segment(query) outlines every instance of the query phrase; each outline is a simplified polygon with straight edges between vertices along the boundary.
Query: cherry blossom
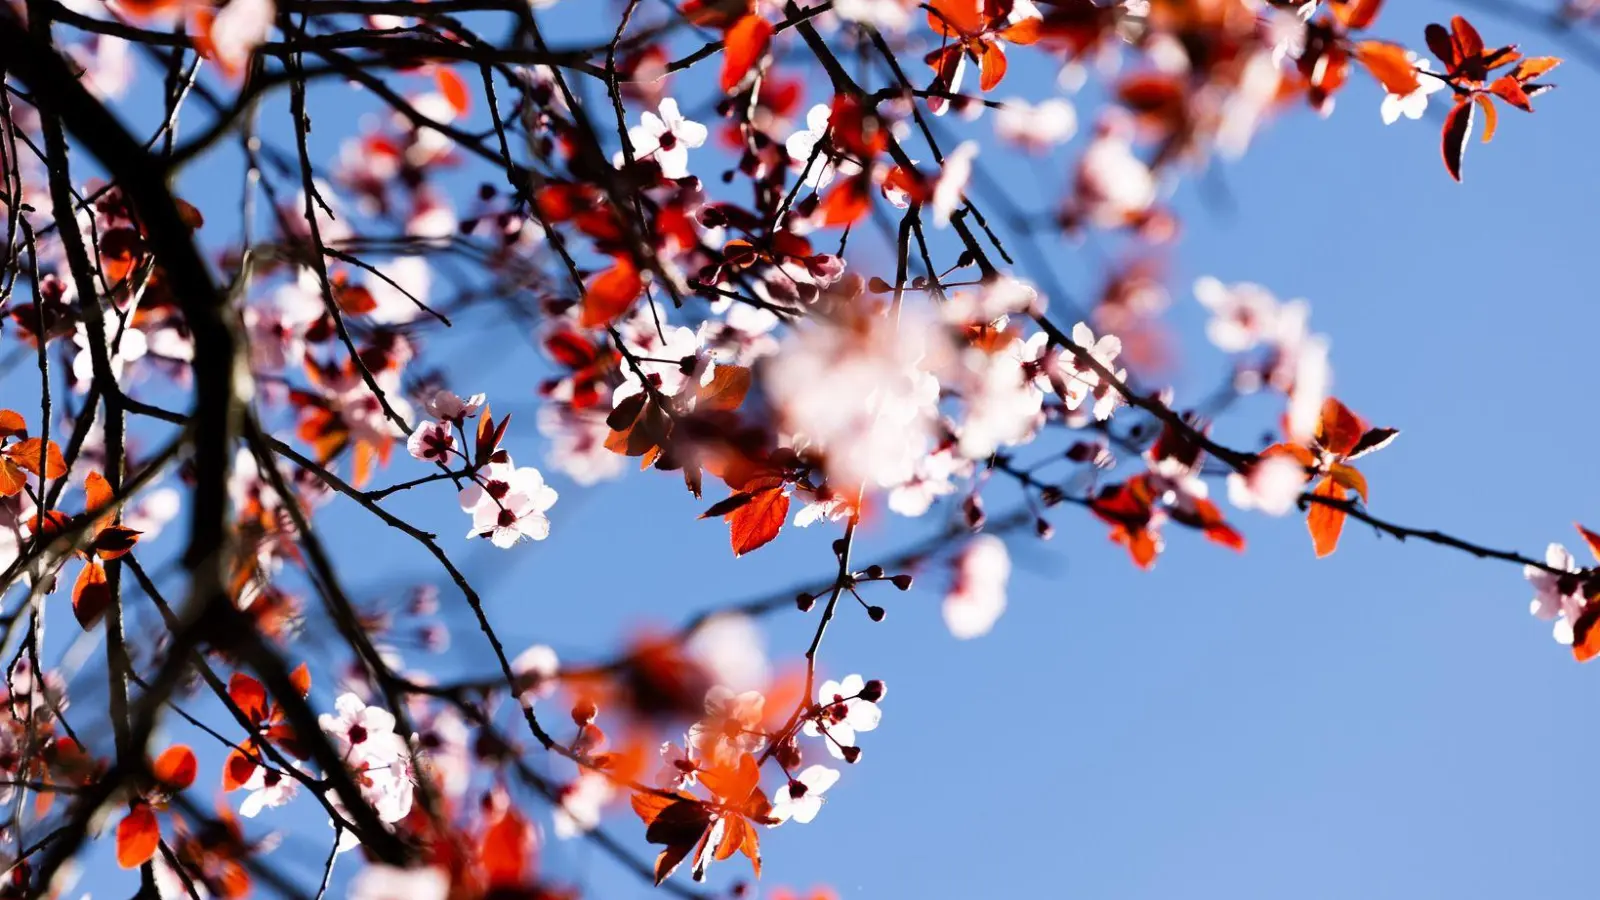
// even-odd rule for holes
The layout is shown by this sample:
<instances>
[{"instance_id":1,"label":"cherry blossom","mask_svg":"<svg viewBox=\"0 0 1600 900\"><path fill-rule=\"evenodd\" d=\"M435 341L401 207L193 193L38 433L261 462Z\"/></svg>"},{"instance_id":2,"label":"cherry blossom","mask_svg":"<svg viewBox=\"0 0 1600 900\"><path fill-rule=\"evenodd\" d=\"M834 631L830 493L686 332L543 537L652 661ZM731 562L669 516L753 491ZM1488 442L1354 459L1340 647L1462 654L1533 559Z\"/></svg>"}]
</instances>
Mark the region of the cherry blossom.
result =
<instances>
[{"instance_id":1,"label":"cherry blossom","mask_svg":"<svg viewBox=\"0 0 1600 900\"><path fill-rule=\"evenodd\" d=\"M1099 421L1105 421L1122 401L1122 396L1110 382L1104 381L1096 370L1071 356L1063 355L1060 366L1068 373L1064 377L1065 392L1063 398L1069 410L1077 410L1091 396L1095 398L1092 408L1094 418ZM1114 335L1104 335L1097 340L1086 323L1080 322L1073 327L1072 338L1074 343L1085 349L1092 358L1114 374L1118 381L1126 381L1126 371L1115 368L1116 358L1121 351L1121 341Z\"/></svg>"},{"instance_id":2,"label":"cherry blossom","mask_svg":"<svg viewBox=\"0 0 1600 900\"><path fill-rule=\"evenodd\" d=\"M531 703L538 699L550 696L556 689L559 670L559 661L556 651L547 645L533 645L512 660L512 671L516 676L520 687L519 696L524 702Z\"/></svg>"},{"instance_id":3,"label":"cherry blossom","mask_svg":"<svg viewBox=\"0 0 1600 900\"><path fill-rule=\"evenodd\" d=\"M1035 105L1019 99L1007 101L995 114L995 132L1001 139L1015 144L1032 153L1045 153L1054 146L1070 140L1077 132L1077 112L1069 100L1057 97L1045 100Z\"/></svg>"},{"instance_id":4,"label":"cherry blossom","mask_svg":"<svg viewBox=\"0 0 1600 900\"><path fill-rule=\"evenodd\" d=\"M1239 509L1255 509L1270 515L1281 516L1293 510L1306 482L1306 474L1303 467L1289 457L1275 456L1263 459L1246 473L1233 472L1229 474L1227 484L1229 501Z\"/></svg>"},{"instance_id":5,"label":"cherry blossom","mask_svg":"<svg viewBox=\"0 0 1600 900\"><path fill-rule=\"evenodd\" d=\"M839 759L846 759L845 747L855 747L857 733L875 730L881 719L881 709L874 700L867 699L865 692L867 682L858 674L852 674L839 681L825 681L818 690L818 704L820 712L816 718L808 718L803 727L804 733L810 736L826 736L825 744L830 754Z\"/></svg>"},{"instance_id":6,"label":"cherry blossom","mask_svg":"<svg viewBox=\"0 0 1600 900\"><path fill-rule=\"evenodd\" d=\"M1535 596L1530 605L1530 613L1541 620L1554 620L1553 637L1559 644L1570 645L1574 640L1574 628L1582 614L1587 602L1581 591L1581 581L1576 578L1567 578L1530 565L1524 567L1524 577L1535 590ZM1544 556L1546 564L1561 571L1575 573L1580 571L1572 554L1560 543L1550 543Z\"/></svg>"},{"instance_id":7,"label":"cherry blossom","mask_svg":"<svg viewBox=\"0 0 1600 900\"><path fill-rule=\"evenodd\" d=\"M450 455L455 448L455 437L450 424L442 421L424 423L415 430L407 440L407 447L409 454L418 460L443 464L448 463Z\"/></svg>"},{"instance_id":8,"label":"cherry blossom","mask_svg":"<svg viewBox=\"0 0 1600 900\"><path fill-rule=\"evenodd\" d=\"M433 393L426 402L425 408L429 415L458 424L464 420L476 416L486 403L486 395L479 393L464 399L451 391L442 389Z\"/></svg>"},{"instance_id":9,"label":"cherry blossom","mask_svg":"<svg viewBox=\"0 0 1600 900\"><path fill-rule=\"evenodd\" d=\"M901 32L906 30L911 20L911 12L916 4L910 0L834 0L833 11L840 19L874 27L882 31Z\"/></svg>"},{"instance_id":10,"label":"cherry blossom","mask_svg":"<svg viewBox=\"0 0 1600 900\"><path fill-rule=\"evenodd\" d=\"M240 805L239 814L247 818L255 818L264 808L275 808L289 802L298 794L299 781L283 772L258 764L242 788L250 792Z\"/></svg>"},{"instance_id":11,"label":"cherry blossom","mask_svg":"<svg viewBox=\"0 0 1600 900\"><path fill-rule=\"evenodd\" d=\"M673 179L688 177L688 151L704 144L708 134L706 127L682 117L676 100L666 97L660 103L656 113L642 112L640 124L629 129L628 136L636 159L653 159L660 167L665 178Z\"/></svg>"},{"instance_id":12,"label":"cherry blossom","mask_svg":"<svg viewBox=\"0 0 1600 900\"><path fill-rule=\"evenodd\" d=\"M790 159L791 168L805 173L802 183L807 187L820 189L829 185L837 173L848 177L859 171L859 167L854 161L836 156L823 142L828 134L832 107L827 104L816 104L806 113L805 128L796 131L786 139L785 148ZM824 144L822 152L817 149L819 144Z\"/></svg>"},{"instance_id":13,"label":"cherry blossom","mask_svg":"<svg viewBox=\"0 0 1600 900\"><path fill-rule=\"evenodd\" d=\"M988 634L1006 607L1006 587L1011 567L1009 556L1003 541L991 535L983 534L972 539L962 550L955 563L955 580L944 600L942 610L945 622L952 635L959 639L969 639Z\"/></svg>"},{"instance_id":14,"label":"cherry blossom","mask_svg":"<svg viewBox=\"0 0 1600 900\"><path fill-rule=\"evenodd\" d=\"M467 537L488 537L495 546L505 549L512 547L525 537L538 541L548 537L550 526L546 513L558 499L557 492L545 484L542 474L534 467L517 467L507 456L505 461L492 463L469 485L460 492L459 500L462 510L473 515L473 527Z\"/></svg>"},{"instance_id":15,"label":"cherry blossom","mask_svg":"<svg viewBox=\"0 0 1600 900\"><path fill-rule=\"evenodd\" d=\"M363 868L350 883L348 897L352 900L444 900L450 895L450 879L447 872L440 868L405 869L374 863Z\"/></svg>"},{"instance_id":16,"label":"cherry blossom","mask_svg":"<svg viewBox=\"0 0 1600 900\"><path fill-rule=\"evenodd\" d=\"M553 830L558 839L568 840L598 827L601 817L601 810L614 796L615 790L609 777L602 773L586 770L574 781L566 786L560 793L557 806L552 815Z\"/></svg>"},{"instance_id":17,"label":"cherry blossom","mask_svg":"<svg viewBox=\"0 0 1600 900\"><path fill-rule=\"evenodd\" d=\"M1401 116L1413 120L1420 120L1425 113L1428 105L1428 98L1433 94L1446 88L1449 83L1446 79L1434 76L1431 71L1431 61L1427 59L1418 59L1414 53L1407 53L1408 57L1414 62L1419 73L1417 90L1403 96L1390 93L1386 94L1380 106L1380 113L1382 120L1386 125L1395 123Z\"/></svg>"},{"instance_id":18,"label":"cherry blossom","mask_svg":"<svg viewBox=\"0 0 1600 900\"><path fill-rule=\"evenodd\" d=\"M775 795L770 816L780 822L791 820L802 823L809 823L816 817L824 801L824 795L840 778L837 770L818 764L807 767Z\"/></svg>"},{"instance_id":19,"label":"cherry blossom","mask_svg":"<svg viewBox=\"0 0 1600 900\"><path fill-rule=\"evenodd\" d=\"M716 765L736 761L741 754L758 752L765 743L765 737L760 731L766 699L759 691L752 690L737 694L725 686L717 685L708 690L705 700L705 717L691 726L688 736L689 743L700 756Z\"/></svg>"}]
</instances>

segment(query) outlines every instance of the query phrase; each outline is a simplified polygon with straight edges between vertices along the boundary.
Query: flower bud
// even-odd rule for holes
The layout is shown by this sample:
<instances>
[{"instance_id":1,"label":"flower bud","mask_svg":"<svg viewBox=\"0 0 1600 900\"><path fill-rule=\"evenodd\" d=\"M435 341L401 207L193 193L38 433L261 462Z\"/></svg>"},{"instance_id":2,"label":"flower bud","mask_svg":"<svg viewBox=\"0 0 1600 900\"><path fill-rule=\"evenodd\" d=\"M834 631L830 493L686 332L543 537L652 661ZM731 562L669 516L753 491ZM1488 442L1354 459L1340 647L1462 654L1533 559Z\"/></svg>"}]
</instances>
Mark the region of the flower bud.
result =
<instances>
[{"instance_id":1,"label":"flower bud","mask_svg":"<svg viewBox=\"0 0 1600 900\"><path fill-rule=\"evenodd\" d=\"M884 696L886 692L886 686L884 681L878 679L874 679L866 682L859 694L859 698L867 702L876 703L880 701Z\"/></svg>"},{"instance_id":2,"label":"flower bud","mask_svg":"<svg viewBox=\"0 0 1600 900\"><path fill-rule=\"evenodd\" d=\"M848 763L853 764L857 762L861 755L861 749L857 746L844 746L840 748L844 759Z\"/></svg>"},{"instance_id":3,"label":"flower bud","mask_svg":"<svg viewBox=\"0 0 1600 900\"><path fill-rule=\"evenodd\" d=\"M882 622L886 616L886 611L883 607L874 605L867 607L867 613L870 619L875 622Z\"/></svg>"}]
</instances>

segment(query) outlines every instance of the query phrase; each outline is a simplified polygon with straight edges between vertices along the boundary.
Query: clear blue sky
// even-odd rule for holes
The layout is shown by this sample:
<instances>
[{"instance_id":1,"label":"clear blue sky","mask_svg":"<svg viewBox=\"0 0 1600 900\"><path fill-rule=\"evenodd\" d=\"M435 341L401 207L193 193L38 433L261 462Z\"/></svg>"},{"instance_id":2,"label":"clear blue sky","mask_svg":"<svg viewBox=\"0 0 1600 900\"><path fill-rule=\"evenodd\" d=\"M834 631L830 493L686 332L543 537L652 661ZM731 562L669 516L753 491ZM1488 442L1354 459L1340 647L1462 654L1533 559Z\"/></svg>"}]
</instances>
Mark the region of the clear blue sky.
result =
<instances>
[{"instance_id":1,"label":"clear blue sky","mask_svg":"<svg viewBox=\"0 0 1600 900\"><path fill-rule=\"evenodd\" d=\"M1592 890L1580 849L1591 824L1585 805L1585 761L1600 732L1592 715L1600 669L1578 666L1526 612L1530 594L1517 567L1382 539L1352 522L1335 557L1315 561L1302 523L1237 513L1251 546L1241 557L1172 528L1156 570L1141 574L1086 515L1059 510L1054 541L1014 540L1011 606L989 637L956 642L938 617L939 578L891 600L879 626L847 607L824 646L824 672L886 679L885 717L814 822L766 833L764 888L830 882L845 897L1319 898L1554 897ZM1550 539L1574 545L1573 519L1600 520L1592 453L1600 431L1583 409L1593 337L1600 329L1591 269L1597 210L1595 73L1569 61L1533 117L1507 111L1494 144L1468 148L1464 186L1449 181L1438 158L1438 117L1383 127L1377 88L1358 78L1328 122L1298 110L1272 123L1241 163L1220 167L1233 212L1202 203L1194 181L1176 195L1186 228L1171 257L1172 323L1182 338L1179 399L1202 397L1225 371L1226 358L1205 346L1190 286L1197 275L1261 282L1281 296L1311 299L1313 328L1332 336L1336 394L1375 423L1401 428L1402 438L1365 465L1376 514L1540 556ZM561 496L549 541L503 553L456 538L467 529L447 489L401 498L393 507L443 536L490 599L490 614L513 649L546 640L573 659L602 653L640 622L672 623L705 606L828 575L831 532L786 533L772 548L732 561L719 523L692 521L703 508L672 477L648 473L586 491L553 475ZM321 521L353 589L373 599L440 574L410 547L337 500ZM496 360L457 357L451 380L519 411L511 445L525 462L542 454L530 414L538 373L525 343L501 331L513 351ZM582 842L548 846L542 868L609 898L650 893ZM261 819L289 833L276 862L309 874L326 851L321 815L306 804ZM1422 25L1458 10L1449 3L1388 4L1382 32L1420 47ZM443 591L456 643L446 667L479 672L486 656L465 609ZM774 660L799 657L815 619L788 611L766 622ZM1099 282L1095 250L1050 244L1061 278L1084 296ZM1478 15L1485 39L1566 56L1548 35ZM1020 52L996 98L1038 98L1049 73ZM1253 441L1274 410L1252 403L1221 432L1237 445ZM230 203L238 180L205 175L184 185L192 200L213 190ZM639 822L620 806L606 826L646 854ZM866 560L916 534L900 527L865 534ZM100 897L124 893L128 876L100 869L85 882ZM1060 175L1012 186L1031 210ZM343 134L328 119L314 134L324 155ZM704 78L680 82L685 108L706 95ZM402 480L422 470L400 458L382 477ZM713 881L744 873L738 860L714 868ZM565 23L586 3L570 0L552 14ZM288 124L279 103L274 134L287 147ZM991 510L1013 498L1003 487L989 496Z\"/></svg>"}]
</instances>

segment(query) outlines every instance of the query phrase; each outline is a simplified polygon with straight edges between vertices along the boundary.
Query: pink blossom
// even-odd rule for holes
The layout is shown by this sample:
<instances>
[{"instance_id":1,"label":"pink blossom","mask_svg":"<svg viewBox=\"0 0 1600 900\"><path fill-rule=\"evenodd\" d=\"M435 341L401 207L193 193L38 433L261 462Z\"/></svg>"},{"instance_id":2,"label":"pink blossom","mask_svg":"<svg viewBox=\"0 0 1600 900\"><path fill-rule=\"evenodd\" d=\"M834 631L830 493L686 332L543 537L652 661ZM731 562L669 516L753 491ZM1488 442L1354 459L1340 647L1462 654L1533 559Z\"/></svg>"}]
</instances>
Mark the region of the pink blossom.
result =
<instances>
[{"instance_id":1,"label":"pink blossom","mask_svg":"<svg viewBox=\"0 0 1600 900\"><path fill-rule=\"evenodd\" d=\"M1007 603L1006 588L1011 566L1006 546L1000 539L991 535L979 535L970 541L957 557L955 580L943 603L942 609L945 622L953 636L959 639L975 638L987 634L1004 611Z\"/></svg>"},{"instance_id":2,"label":"pink blossom","mask_svg":"<svg viewBox=\"0 0 1600 900\"><path fill-rule=\"evenodd\" d=\"M824 795L837 781L840 775L837 770L821 765L812 765L805 769L775 795L770 815L781 823L790 819L802 823L809 823L816 817L824 801Z\"/></svg>"},{"instance_id":3,"label":"pink blossom","mask_svg":"<svg viewBox=\"0 0 1600 900\"><path fill-rule=\"evenodd\" d=\"M451 425L447 421L425 422L413 431L407 441L407 449L411 456L421 461L448 464L451 452L455 447L455 436Z\"/></svg>"}]
</instances>

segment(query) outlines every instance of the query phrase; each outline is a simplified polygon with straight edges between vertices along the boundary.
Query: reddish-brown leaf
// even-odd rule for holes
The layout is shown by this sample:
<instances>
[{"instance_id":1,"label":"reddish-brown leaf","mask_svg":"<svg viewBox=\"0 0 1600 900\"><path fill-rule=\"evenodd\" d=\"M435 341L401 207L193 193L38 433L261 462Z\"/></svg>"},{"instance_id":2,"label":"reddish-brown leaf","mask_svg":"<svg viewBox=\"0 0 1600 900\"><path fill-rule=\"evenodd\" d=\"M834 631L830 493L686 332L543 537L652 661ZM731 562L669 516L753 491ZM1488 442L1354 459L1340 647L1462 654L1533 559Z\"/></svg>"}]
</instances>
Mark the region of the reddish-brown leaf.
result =
<instances>
[{"instance_id":1,"label":"reddish-brown leaf","mask_svg":"<svg viewBox=\"0 0 1600 900\"><path fill-rule=\"evenodd\" d=\"M1465 146L1472 127L1475 104L1459 100L1447 115L1442 131L1442 154L1448 172L1455 181L1461 181L1461 167Z\"/></svg>"},{"instance_id":2,"label":"reddish-brown leaf","mask_svg":"<svg viewBox=\"0 0 1600 900\"><path fill-rule=\"evenodd\" d=\"M110 560L118 558L129 552L137 543L142 532L123 526L109 526L102 529L96 536L92 546L96 554L103 560Z\"/></svg>"},{"instance_id":3,"label":"reddish-brown leaf","mask_svg":"<svg viewBox=\"0 0 1600 900\"><path fill-rule=\"evenodd\" d=\"M168 790L182 790L193 784L197 774L197 760L193 750L186 745L176 744L161 753L152 763L151 771L156 780Z\"/></svg>"},{"instance_id":4,"label":"reddish-brown leaf","mask_svg":"<svg viewBox=\"0 0 1600 900\"><path fill-rule=\"evenodd\" d=\"M1444 26L1434 23L1425 27L1425 40L1430 49L1441 62L1446 74L1452 72L1457 64L1457 60L1454 43L1448 31Z\"/></svg>"},{"instance_id":5,"label":"reddish-brown leaf","mask_svg":"<svg viewBox=\"0 0 1600 900\"><path fill-rule=\"evenodd\" d=\"M1345 509L1321 503L1312 503L1308 512L1307 522L1313 541L1316 557L1322 558L1332 554L1337 546L1346 516ZM1345 500L1345 489L1330 478L1325 478L1317 487L1314 493L1318 496L1337 501Z\"/></svg>"},{"instance_id":6,"label":"reddish-brown leaf","mask_svg":"<svg viewBox=\"0 0 1600 900\"><path fill-rule=\"evenodd\" d=\"M1361 437L1367 430L1367 424L1336 398L1328 397L1323 404L1315 436L1317 443L1326 450L1341 457L1349 455L1359 443Z\"/></svg>"},{"instance_id":7,"label":"reddish-brown leaf","mask_svg":"<svg viewBox=\"0 0 1600 900\"><path fill-rule=\"evenodd\" d=\"M1471 60L1481 56L1484 50L1484 44L1480 35L1472 24L1460 15L1452 17L1451 23L1452 39L1457 61Z\"/></svg>"},{"instance_id":8,"label":"reddish-brown leaf","mask_svg":"<svg viewBox=\"0 0 1600 900\"><path fill-rule=\"evenodd\" d=\"M75 584L72 598L74 614L85 631L89 630L98 622L110 605L111 597L105 571L99 562L91 560L85 564Z\"/></svg>"},{"instance_id":9,"label":"reddish-brown leaf","mask_svg":"<svg viewBox=\"0 0 1600 900\"><path fill-rule=\"evenodd\" d=\"M119 866L126 869L137 868L152 858L158 847L160 837L159 826L153 810L146 803L137 803L119 823L116 832L116 855Z\"/></svg>"},{"instance_id":10,"label":"reddish-brown leaf","mask_svg":"<svg viewBox=\"0 0 1600 900\"><path fill-rule=\"evenodd\" d=\"M725 32L723 61L720 84L724 93L732 93L767 52L773 32L773 25L760 15L748 14L733 23Z\"/></svg>"},{"instance_id":11,"label":"reddish-brown leaf","mask_svg":"<svg viewBox=\"0 0 1600 900\"><path fill-rule=\"evenodd\" d=\"M1382 85L1388 93L1405 96L1415 92L1420 86L1415 66L1408 56L1405 47L1382 41L1371 40L1362 42L1356 46L1356 57Z\"/></svg>"},{"instance_id":12,"label":"reddish-brown leaf","mask_svg":"<svg viewBox=\"0 0 1600 900\"><path fill-rule=\"evenodd\" d=\"M0 438L22 435L26 433L25 418L13 410L5 409L0 411Z\"/></svg>"},{"instance_id":13,"label":"reddish-brown leaf","mask_svg":"<svg viewBox=\"0 0 1600 900\"><path fill-rule=\"evenodd\" d=\"M639 272L627 256L617 256L612 267L593 277L588 284L583 301L579 324L585 328L595 328L607 325L626 312L643 290L643 282Z\"/></svg>"},{"instance_id":14,"label":"reddish-brown leaf","mask_svg":"<svg viewBox=\"0 0 1600 900\"><path fill-rule=\"evenodd\" d=\"M1573 638L1572 647L1575 659L1580 663L1589 661L1600 654L1600 628L1595 627L1600 621L1600 604L1590 601L1573 626Z\"/></svg>"},{"instance_id":15,"label":"reddish-brown leaf","mask_svg":"<svg viewBox=\"0 0 1600 900\"><path fill-rule=\"evenodd\" d=\"M1394 440L1400 432L1396 429L1386 428L1371 428L1365 432L1352 450L1347 455L1347 459L1353 460L1382 449Z\"/></svg>"},{"instance_id":16,"label":"reddish-brown leaf","mask_svg":"<svg viewBox=\"0 0 1600 900\"><path fill-rule=\"evenodd\" d=\"M727 515L726 519L730 525L731 546L736 557L752 551L768 543L778 535L784 523L790 504L790 497L780 488L771 488L756 493L751 500Z\"/></svg>"}]
</instances>

